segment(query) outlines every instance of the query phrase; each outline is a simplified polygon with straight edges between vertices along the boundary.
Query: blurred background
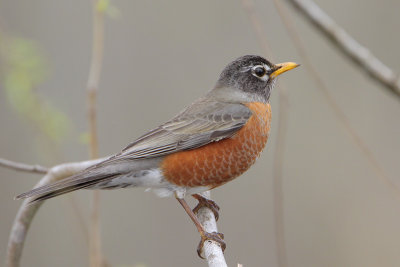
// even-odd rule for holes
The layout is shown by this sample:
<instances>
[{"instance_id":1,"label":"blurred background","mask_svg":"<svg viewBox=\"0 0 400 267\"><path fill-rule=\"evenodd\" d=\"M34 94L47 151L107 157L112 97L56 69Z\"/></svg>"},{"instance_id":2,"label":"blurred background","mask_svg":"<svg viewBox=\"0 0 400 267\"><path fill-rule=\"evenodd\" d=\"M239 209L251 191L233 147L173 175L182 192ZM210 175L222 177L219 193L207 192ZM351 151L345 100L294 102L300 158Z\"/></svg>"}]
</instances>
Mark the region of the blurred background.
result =
<instances>
[{"instance_id":1,"label":"blurred background","mask_svg":"<svg viewBox=\"0 0 400 267\"><path fill-rule=\"evenodd\" d=\"M288 89L286 145L283 166L283 215L288 266L400 266L400 201L398 189L385 183L353 140L305 69L301 67L282 76L279 81ZM98 129L100 156L106 156L117 152L140 135L170 118L192 101L211 89L224 66L235 58L247 54L263 54L241 1L224 0L182 1L141 1L115 0L110 3L105 21L104 61L98 95ZM54 1L48 0L22 1L2 0L0 4L0 123L1 127L0 157L26 163L52 166L61 163L88 159L88 130L86 100L86 85L90 67L92 40L92 6L90 1ZM161 199L141 188L101 192L101 226L104 257L113 266L206 266L195 251L200 238L193 224L175 199ZM400 101L339 54L294 8L288 7L311 58L337 104L346 115L355 131L367 145L392 182L399 188L400 130ZM277 266L273 203L273 163L278 121L278 86L272 95L273 119L271 135L266 149L254 167L238 179L212 192L212 197L221 207L218 229L224 233L227 244L225 255L230 267L240 262L246 266ZM31 225L22 257L22 266L88 266L88 247L82 224L73 202L82 211L84 223L88 225L92 195L89 191L81 191L45 202ZM400 72L399 0L366 0L340 1L318 0L318 4L353 36L396 72ZM0 168L0 260L5 258L9 232L21 202L13 200L14 196L31 188L42 176ZM255 1L256 7L276 62L291 61L302 62L271 1Z\"/></svg>"}]
</instances>

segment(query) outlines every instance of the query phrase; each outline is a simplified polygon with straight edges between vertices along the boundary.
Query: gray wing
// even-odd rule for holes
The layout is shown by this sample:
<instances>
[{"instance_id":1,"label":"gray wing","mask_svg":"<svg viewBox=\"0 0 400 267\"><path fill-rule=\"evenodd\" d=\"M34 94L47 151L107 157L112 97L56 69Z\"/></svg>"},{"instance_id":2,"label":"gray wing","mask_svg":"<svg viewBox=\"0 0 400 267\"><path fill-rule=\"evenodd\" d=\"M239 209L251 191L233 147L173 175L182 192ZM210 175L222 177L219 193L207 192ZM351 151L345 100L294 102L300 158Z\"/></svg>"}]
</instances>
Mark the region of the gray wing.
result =
<instances>
[{"instance_id":1,"label":"gray wing","mask_svg":"<svg viewBox=\"0 0 400 267\"><path fill-rule=\"evenodd\" d=\"M120 153L77 174L54 183L37 188L16 197L17 199L34 197L30 202L36 202L80 189L92 187L98 183L105 182L113 179L118 176L128 173L144 165L153 165L153 158L156 162L158 157L164 156L176 152L196 148L223 139L231 137L240 129L241 129L250 117L252 113L245 105L219 102L203 99L201 99L194 103L172 119L144 135L129 145ZM139 165L132 162L147 159L147 161L142 161Z\"/></svg>"},{"instance_id":2,"label":"gray wing","mask_svg":"<svg viewBox=\"0 0 400 267\"><path fill-rule=\"evenodd\" d=\"M207 144L216 141L233 136L247 121L250 117L252 113L246 106L239 104L219 102L201 99L179 114L174 118L139 138L134 142L129 145L120 153L115 156L112 160L130 160L159 157L163 156L176 152L196 148Z\"/></svg>"}]
</instances>

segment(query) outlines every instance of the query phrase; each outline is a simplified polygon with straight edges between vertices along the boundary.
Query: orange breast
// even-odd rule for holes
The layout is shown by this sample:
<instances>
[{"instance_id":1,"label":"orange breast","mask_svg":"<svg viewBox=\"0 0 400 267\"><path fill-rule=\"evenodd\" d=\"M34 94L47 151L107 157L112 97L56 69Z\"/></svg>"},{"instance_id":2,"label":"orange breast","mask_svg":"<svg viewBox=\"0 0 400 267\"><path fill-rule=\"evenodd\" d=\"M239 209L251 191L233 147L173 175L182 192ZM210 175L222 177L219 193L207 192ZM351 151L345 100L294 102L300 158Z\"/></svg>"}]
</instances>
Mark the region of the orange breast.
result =
<instances>
[{"instance_id":1,"label":"orange breast","mask_svg":"<svg viewBox=\"0 0 400 267\"><path fill-rule=\"evenodd\" d=\"M223 184L231 180L245 172L255 161L265 146L269 135L271 114L271 109L269 104L261 103L247 103L246 105L253 113L246 124L233 137L212 143L196 149L175 153L168 156L163 160L161 167L165 178L170 182L179 186L186 186L190 187L203 186L207 186L213 188Z\"/></svg>"}]
</instances>

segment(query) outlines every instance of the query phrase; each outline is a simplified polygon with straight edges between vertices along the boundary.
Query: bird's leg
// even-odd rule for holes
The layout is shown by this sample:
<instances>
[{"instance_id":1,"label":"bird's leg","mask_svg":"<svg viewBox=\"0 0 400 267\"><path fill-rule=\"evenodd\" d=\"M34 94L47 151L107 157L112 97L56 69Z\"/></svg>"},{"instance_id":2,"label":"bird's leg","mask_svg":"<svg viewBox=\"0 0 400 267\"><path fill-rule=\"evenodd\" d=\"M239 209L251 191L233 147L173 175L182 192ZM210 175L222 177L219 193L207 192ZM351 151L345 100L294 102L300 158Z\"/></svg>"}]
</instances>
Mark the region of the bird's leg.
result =
<instances>
[{"instance_id":1,"label":"bird's leg","mask_svg":"<svg viewBox=\"0 0 400 267\"><path fill-rule=\"evenodd\" d=\"M196 215L202 207L206 207L210 209L214 214L216 221L218 221L219 217L219 212L220 208L216 203L216 202L203 196L200 194L193 194L192 196L199 201L199 202L195 208L194 207L193 211Z\"/></svg>"},{"instance_id":2,"label":"bird's leg","mask_svg":"<svg viewBox=\"0 0 400 267\"><path fill-rule=\"evenodd\" d=\"M210 233L206 232L196 216L190 208L189 206L183 198L181 198L175 197L185 210L197 228L197 229L201 236L201 240L198 246L197 251L198 254L200 258L204 258L201 255L205 240L211 240L216 242L218 243L224 252L226 245L224 241L223 242L224 236L222 233L214 232Z\"/></svg>"}]
</instances>

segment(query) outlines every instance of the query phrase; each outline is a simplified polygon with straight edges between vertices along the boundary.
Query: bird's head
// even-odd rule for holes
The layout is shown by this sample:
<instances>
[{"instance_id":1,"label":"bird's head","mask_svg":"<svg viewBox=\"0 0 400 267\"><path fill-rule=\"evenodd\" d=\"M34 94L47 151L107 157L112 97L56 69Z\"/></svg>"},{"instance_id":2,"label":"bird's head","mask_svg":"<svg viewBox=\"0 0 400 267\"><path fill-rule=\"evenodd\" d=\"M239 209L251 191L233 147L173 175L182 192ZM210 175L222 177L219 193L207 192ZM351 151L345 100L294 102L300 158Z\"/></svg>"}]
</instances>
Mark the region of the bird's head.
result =
<instances>
[{"instance_id":1,"label":"bird's head","mask_svg":"<svg viewBox=\"0 0 400 267\"><path fill-rule=\"evenodd\" d=\"M222 72L214 88L210 93L218 97L222 97L224 100L236 102L251 102L255 101L260 102L268 102L277 77L277 76L300 65L292 62L288 62L277 64L273 64L264 58L256 55L246 55L235 60L226 66Z\"/></svg>"}]
</instances>

